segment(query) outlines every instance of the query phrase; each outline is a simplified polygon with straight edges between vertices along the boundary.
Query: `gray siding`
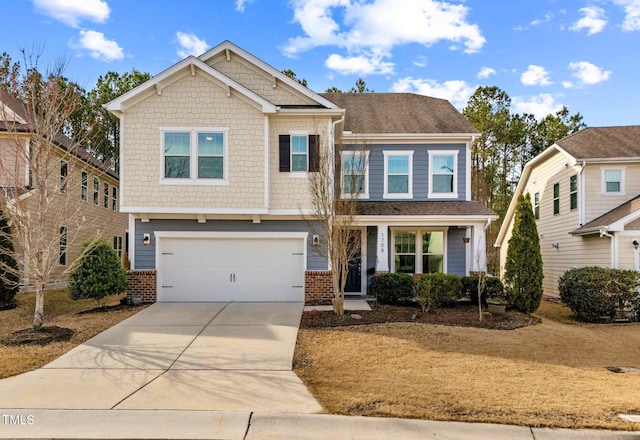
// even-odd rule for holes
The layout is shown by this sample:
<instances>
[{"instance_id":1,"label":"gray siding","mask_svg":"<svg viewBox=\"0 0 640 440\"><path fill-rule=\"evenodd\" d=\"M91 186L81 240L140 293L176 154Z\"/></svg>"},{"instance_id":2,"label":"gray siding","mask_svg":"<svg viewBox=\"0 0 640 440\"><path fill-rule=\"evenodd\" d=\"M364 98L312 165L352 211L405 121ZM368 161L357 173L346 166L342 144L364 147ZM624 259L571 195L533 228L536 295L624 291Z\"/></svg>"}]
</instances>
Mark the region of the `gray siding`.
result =
<instances>
[{"instance_id":1,"label":"gray siding","mask_svg":"<svg viewBox=\"0 0 640 440\"><path fill-rule=\"evenodd\" d=\"M447 272L450 274L455 274L461 276L466 276L466 248L467 244L464 243L463 238L466 232L465 229L461 229L456 227L449 227L447 235L447 255L448 259L447 263L448 267Z\"/></svg>"},{"instance_id":2,"label":"gray siding","mask_svg":"<svg viewBox=\"0 0 640 440\"><path fill-rule=\"evenodd\" d=\"M191 231L208 232L212 231L231 232L309 232L307 247L307 270L328 270L327 258L319 254L317 247L312 245L312 235L321 233L319 226L303 221L263 221L259 223L254 223L249 220L245 221L239 220L211 220L201 224L194 220L151 220L147 223L136 220L134 243L135 249L135 266L137 270L155 269L155 240L153 236L154 231ZM145 233L151 234L152 240L150 246L144 246L142 242Z\"/></svg>"},{"instance_id":3,"label":"gray siding","mask_svg":"<svg viewBox=\"0 0 640 440\"><path fill-rule=\"evenodd\" d=\"M370 291L370 284L371 278L375 269L377 261L377 232L378 228L374 226L368 226L367 229L367 256L366 267L362 268L367 271L367 287L366 292L369 293ZM374 269L371 271L368 269Z\"/></svg>"},{"instance_id":4,"label":"gray siding","mask_svg":"<svg viewBox=\"0 0 640 440\"><path fill-rule=\"evenodd\" d=\"M413 158L413 201L428 201L429 159L428 150L439 150L458 151L458 174L457 178L458 200L464 200L466 188L466 173L467 161L465 144L426 144L404 145L390 145L366 145L366 150L370 151L369 160L369 200L383 200L384 186L384 156L383 151L414 151ZM359 146L345 145L345 150L357 149Z\"/></svg>"}]
</instances>

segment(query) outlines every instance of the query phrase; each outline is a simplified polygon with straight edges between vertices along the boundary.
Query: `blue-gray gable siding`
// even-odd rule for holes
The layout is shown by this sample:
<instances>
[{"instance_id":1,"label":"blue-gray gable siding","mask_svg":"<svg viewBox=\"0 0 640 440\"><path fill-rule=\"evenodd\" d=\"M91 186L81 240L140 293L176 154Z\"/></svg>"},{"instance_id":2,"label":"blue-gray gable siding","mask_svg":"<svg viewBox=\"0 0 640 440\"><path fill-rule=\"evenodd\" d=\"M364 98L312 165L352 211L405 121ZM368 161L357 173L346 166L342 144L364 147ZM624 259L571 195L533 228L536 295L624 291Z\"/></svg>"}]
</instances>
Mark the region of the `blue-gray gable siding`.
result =
<instances>
[{"instance_id":1,"label":"blue-gray gable siding","mask_svg":"<svg viewBox=\"0 0 640 440\"><path fill-rule=\"evenodd\" d=\"M413 201L428 201L429 159L428 150L458 151L458 169L457 184L458 200L465 200L466 190L466 174L467 160L465 144L427 144L397 145L391 144L377 145L366 145L365 149L369 151L369 200L383 200L384 186L384 151L414 151L413 158ZM358 149L362 147L351 145L345 145L344 150Z\"/></svg>"},{"instance_id":2,"label":"blue-gray gable siding","mask_svg":"<svg viewBox=\"0 0 640 440\"><path fill-rule=\"evenodd\" d=\"M209 232L213 231L228 232L309 232L307 244L307 270L328 270L327 258L318 253L318 248L311 243L313 234L321 235L321 228L312 222L275 220L255 223L249 220L245 221L239 220L211 220L204 223L199 223L195 220L171 220L163 219L144 222L136 219L134 240L135 252L135 268L139 270L155 269L155 241L153 237L154 231L170 231ZM150 234L152 238L150 246L143 246L143 238L145 233Z\"/></svg>"}]
</instances>

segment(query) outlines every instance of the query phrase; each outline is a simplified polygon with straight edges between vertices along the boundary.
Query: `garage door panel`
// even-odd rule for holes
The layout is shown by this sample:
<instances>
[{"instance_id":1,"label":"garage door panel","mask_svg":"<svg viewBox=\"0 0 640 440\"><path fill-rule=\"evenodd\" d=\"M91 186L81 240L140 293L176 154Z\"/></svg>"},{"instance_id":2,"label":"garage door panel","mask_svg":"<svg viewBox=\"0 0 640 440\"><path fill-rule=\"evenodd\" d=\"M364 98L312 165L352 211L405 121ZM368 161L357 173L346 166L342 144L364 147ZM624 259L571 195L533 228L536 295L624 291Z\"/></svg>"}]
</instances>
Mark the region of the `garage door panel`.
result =
<instances>
[{"instance_id":1,"label":"garage door panel","mask_svg":"<svg viewBox=\"0 0 640 440\"><path fill-rule=\"evenodd\" d=\"M252 237L248 238L161 238L159 244L161 248L159 266L159 301L304 301L305 240L301 238L272 238L264 239Z\"/></svg>"}]
</instances>

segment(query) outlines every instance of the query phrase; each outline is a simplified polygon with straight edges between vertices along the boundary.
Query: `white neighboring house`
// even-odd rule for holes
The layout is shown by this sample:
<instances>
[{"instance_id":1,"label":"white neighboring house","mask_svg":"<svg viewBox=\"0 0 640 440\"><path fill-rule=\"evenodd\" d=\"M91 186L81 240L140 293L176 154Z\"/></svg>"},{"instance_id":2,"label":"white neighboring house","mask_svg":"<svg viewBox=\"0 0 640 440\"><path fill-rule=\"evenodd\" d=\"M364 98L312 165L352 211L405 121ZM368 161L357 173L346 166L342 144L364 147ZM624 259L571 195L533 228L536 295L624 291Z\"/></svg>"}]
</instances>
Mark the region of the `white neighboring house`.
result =
<instances>
[{"instance_id":1,"label":"white neighboring house","mask_svg":"<svg viewBox=\"0 0 640 440\"><path fill-rule=\"evenodd\" d=\"M518 197L522 194L530 193L540 239L544 276L543 288L546 295L558 295L557 280L564 272L574 267L597 266L613 268L640 270L640 126L600 127L587 128L556 142L526 164L496 241L496 246L500 248L500 269L504 273L508 244L512 231Z\"/></svg>"}]
</instances>

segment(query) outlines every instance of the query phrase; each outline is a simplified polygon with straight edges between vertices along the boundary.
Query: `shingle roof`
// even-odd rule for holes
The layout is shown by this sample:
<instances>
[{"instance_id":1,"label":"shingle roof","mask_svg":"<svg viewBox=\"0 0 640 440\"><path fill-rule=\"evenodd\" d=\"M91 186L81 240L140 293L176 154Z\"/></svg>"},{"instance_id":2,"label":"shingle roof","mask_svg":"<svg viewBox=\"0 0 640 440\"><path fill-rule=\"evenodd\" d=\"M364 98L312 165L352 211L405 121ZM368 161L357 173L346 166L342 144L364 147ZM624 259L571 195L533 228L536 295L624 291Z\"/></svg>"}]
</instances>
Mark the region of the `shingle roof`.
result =
<instances>
[{"instance_id":1,"label":"shingle roof","mask_svg":"<svg viewBox=\"0 0 640 440\"><path fill-rule=\"evenodd\" d=\"M572 235L581 235L598 232L600 228L608 227L613 223L620 220L628 215L640 210L640 194L632 199L598 217L579 228L571 232Z\"/></svg>"},{"instance_id":2,"label":"shingle roof","mask_svg":"<svg viewBox=\"0 0 640 440\"><path fill-rule=\"evenodd\" d=\"M556 142L559 146L577 159L640 157L640 125L634 125L632 126L596 127L586 128L582 130Z\"/></svg>"},{"instance_id":3,"label":"shingle roof","mask_svg":"<svg viewBox=\"0 0 640 440\"><path fill-rule=\"evenodd\" d=\"M344 130L358 134L409 133L476 133L477 131L449 101L417 94L405 93L322 93L321 96L346 110L346 116Z\"/></svg>"},{"instance_id":4,"label":"shingle roof","mask_svg":"<svg viewBox=\"0 0 640 440\"><path fill-rule=\"evenodd\" d=\"M367 216L392 216L396 215L411 216L473 216L494 217L496 214L479 202L473 201L357 201L357 211L358 215Z\"/></svg>"}]
</instances>

